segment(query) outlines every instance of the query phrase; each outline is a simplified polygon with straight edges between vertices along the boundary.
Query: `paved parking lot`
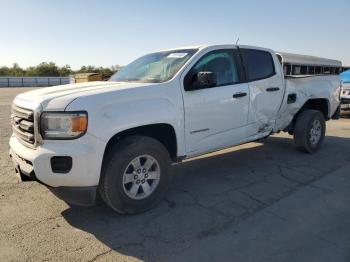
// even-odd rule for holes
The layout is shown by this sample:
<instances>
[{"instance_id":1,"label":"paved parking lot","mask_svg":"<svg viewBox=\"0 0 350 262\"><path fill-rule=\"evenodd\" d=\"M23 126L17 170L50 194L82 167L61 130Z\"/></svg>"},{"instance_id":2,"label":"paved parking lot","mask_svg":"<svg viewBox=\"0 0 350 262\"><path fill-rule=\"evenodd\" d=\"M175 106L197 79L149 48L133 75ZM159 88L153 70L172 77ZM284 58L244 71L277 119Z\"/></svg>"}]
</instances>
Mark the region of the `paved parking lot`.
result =
<instances>
[{"instance_id":1,"label":"paved parking lot","mask_svg":"<svg viewBox=\"0 0 350 262\"><path fill-rule=\"evenodd\" d=\"M175 167L175 178L166 199L156 208L144 214L133 216L119 216L103 205L91 208L71 207L55 197L43 186L33 182L17 183L10 161L7 155L10 132L9 122L10 102L16 94L28 89L0 89L0 261L216 261L350 261L350 117L327 123L327 137L321 150L313 155L299 153L294 149L291 137L284 134L275 135L261 142L248 144L189 161Z\"/></svg>"}]
</instances>

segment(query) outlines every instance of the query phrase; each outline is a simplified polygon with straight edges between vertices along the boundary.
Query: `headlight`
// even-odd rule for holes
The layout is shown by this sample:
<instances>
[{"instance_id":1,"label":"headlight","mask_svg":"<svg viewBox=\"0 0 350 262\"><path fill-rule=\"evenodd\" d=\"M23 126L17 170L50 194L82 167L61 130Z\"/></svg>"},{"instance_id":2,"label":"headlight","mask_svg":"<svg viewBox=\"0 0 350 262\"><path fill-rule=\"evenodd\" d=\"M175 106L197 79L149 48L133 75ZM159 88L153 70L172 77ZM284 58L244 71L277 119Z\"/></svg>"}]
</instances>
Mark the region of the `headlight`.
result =
<instances>
[{"instance_id":1,"label":"headlight","mask_svg":"<svg viewBox=\"0 0 350 262\"><path fill-rule=\"evenodd\" d=\"M75 139L84 135L87 129L88 119L86 112L45 112L41 114L40 127L40 131L43 139Z\"/></svg>"}]
</instances>

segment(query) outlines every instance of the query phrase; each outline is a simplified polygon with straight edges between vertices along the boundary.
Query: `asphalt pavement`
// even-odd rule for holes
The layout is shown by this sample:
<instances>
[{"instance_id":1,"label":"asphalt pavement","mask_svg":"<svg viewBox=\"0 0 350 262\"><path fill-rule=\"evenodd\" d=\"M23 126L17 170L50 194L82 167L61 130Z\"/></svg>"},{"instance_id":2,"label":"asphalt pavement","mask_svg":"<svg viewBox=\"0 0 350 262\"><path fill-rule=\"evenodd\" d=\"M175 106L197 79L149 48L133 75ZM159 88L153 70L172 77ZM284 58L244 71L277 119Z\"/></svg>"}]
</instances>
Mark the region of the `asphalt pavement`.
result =
<instances>
[{"instance_id":1,"label":"asphalt pavement","mask_svg":"<svg viewBox=\"0 0 350 262\"><path fill-rule=\"evenodd\" d=\"M175 176L167 196L155 209L140 215L122 216L115 213L103 204L91 208L73 207L58 199L45 187L35 182L18 183L10 160L7 155L9 138L11 131L9 123L10 105L14 95L29 89L15 88L0 88L0 261L238 261L242 262L285 261L326 262L350 261L350 118L327 122L327 136L320 151L312 155L300 153L294 149L292 137L283 133L275 135L265 140L232 148L187 161L174 167Z\"/></svg>"}]
</instances>

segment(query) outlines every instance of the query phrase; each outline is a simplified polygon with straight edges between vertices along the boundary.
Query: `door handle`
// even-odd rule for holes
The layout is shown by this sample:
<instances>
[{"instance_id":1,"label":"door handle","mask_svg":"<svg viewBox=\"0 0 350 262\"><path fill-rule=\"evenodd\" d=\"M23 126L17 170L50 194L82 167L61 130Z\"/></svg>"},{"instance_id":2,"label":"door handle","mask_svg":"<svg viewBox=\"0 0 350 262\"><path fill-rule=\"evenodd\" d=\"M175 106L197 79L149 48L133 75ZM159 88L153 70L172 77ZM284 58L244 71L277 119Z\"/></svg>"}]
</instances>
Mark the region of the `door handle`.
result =
<instances>
[{"instance_id":1,"label":"door handle","mask_svg":"<svg viewBox=\"0 0 350 262\"><path fill-rule=\"evenodd\" d=\"M278 91L281 89L278 87L269 87L271 88L267 88L266 91L269 92L273 92Z\"/></svg>"},{"instance_id":2,"label":"door handle","mask_svg":"<svg viewBox=\"0 0 350 262\"><path fill-rule=\"evenodd\" d=\"M231 97L235 98L239 98L243 97L247 95L248 94L244 92L241 92L233 94L233 96Z\"/></svg>"}]
</instances>

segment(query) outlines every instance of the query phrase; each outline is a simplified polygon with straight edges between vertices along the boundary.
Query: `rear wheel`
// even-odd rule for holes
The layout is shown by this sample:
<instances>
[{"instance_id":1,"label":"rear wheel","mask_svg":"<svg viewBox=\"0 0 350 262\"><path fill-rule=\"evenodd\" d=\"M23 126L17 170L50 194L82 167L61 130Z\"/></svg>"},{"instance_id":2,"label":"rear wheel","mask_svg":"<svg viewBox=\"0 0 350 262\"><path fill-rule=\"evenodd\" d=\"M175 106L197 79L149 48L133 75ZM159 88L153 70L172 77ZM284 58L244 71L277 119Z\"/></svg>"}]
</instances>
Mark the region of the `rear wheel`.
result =
<instances>
[{"instance_id":1,"label":"rear wheel","mask_svg":"<svg viewBox=\"0 0 350 262\"><path fill-rule=\"evenodd\" d=\"M149 209L156 205L162 198L168 187L170 180L170 156L163 144L153 138L141 136L131 136L117 143L107 154L99 187L101 196L108 206L120 213L129 214L139 213Z\"/></svg>"},{"instance_id":2,"label":"rear wheel","mask_svg":"<svg viewBox=\"0 0 350 262\"><path fill-rule=\"evenodd\" d=\"M316 152L320 147L324 139L326 130L325 119L323 115L320 111L316 110L304 110L298 117L295 124L294 133L293 131L294 137L294 141L297 149L304 152L311 153Z\"/></svg>"}]
</instances>

